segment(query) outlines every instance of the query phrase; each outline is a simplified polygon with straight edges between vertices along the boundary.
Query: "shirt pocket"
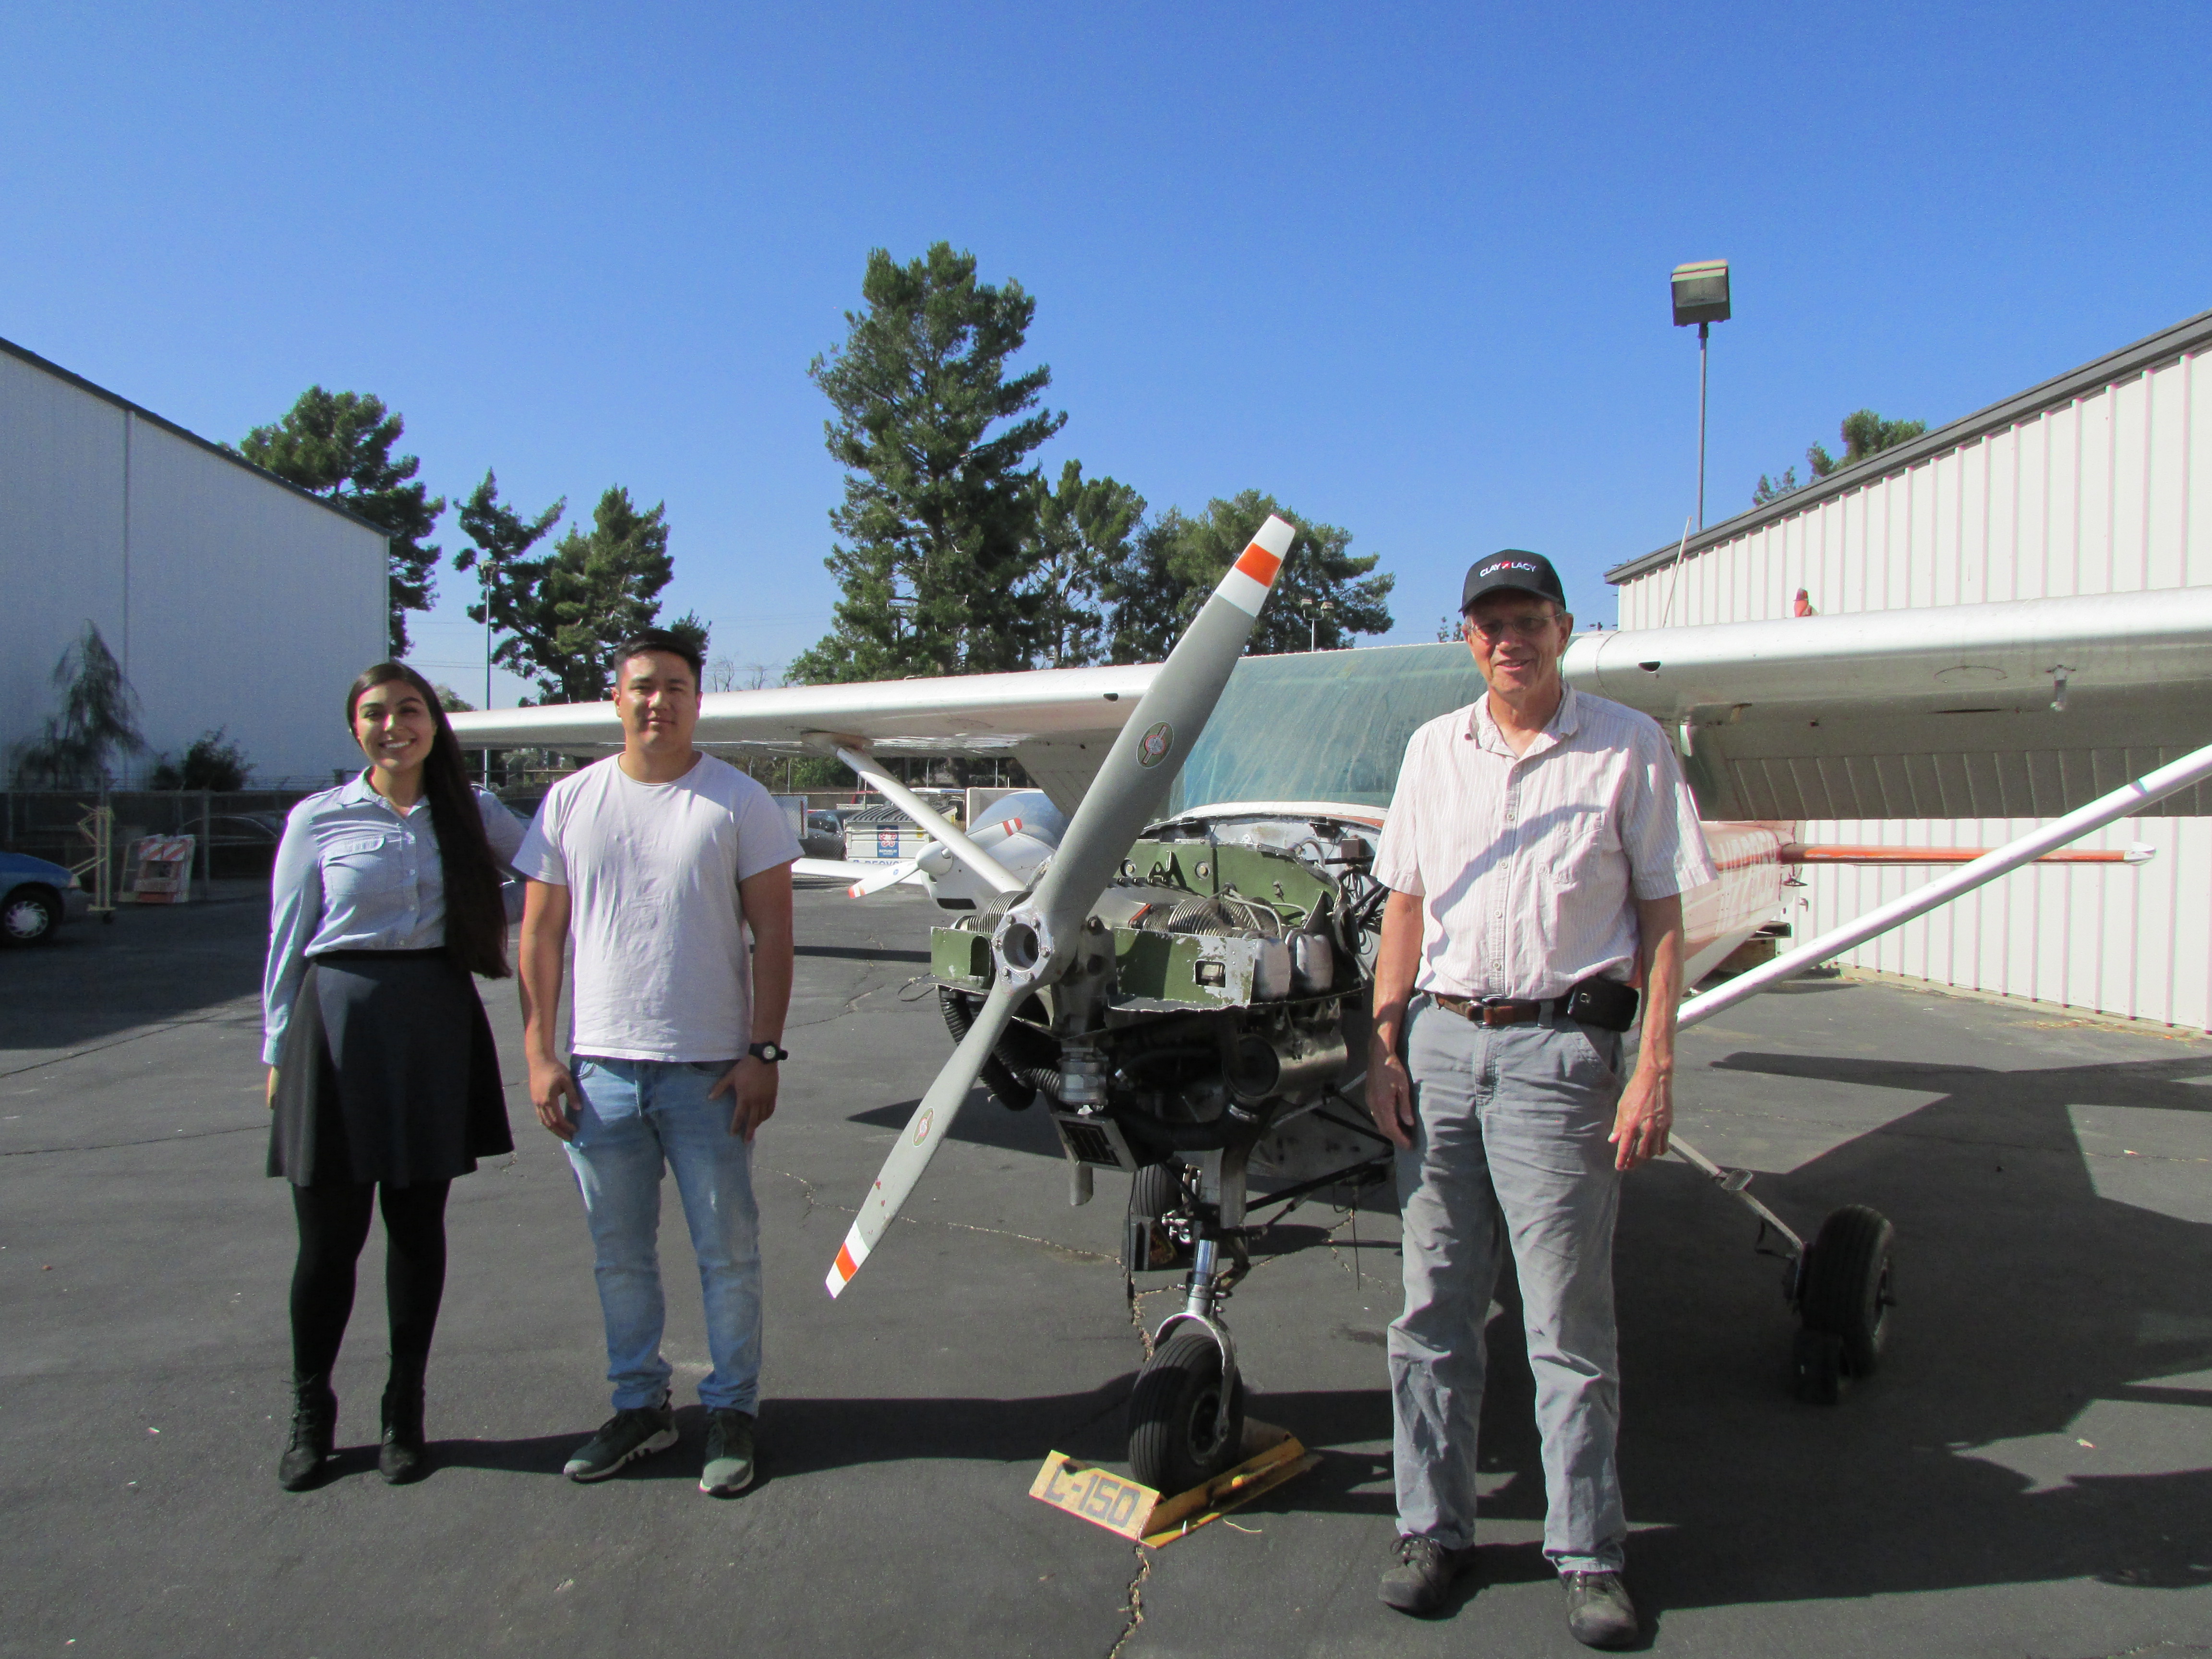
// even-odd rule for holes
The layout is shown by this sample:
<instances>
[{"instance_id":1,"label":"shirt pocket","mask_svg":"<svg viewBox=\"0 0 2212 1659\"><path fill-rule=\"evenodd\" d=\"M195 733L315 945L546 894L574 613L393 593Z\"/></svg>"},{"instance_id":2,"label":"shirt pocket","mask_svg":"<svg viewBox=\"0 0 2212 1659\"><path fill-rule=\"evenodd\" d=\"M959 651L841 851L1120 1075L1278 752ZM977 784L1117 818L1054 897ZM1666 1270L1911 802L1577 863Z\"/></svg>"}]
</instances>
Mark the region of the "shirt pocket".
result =
<instances>
[{"instance_id":1,"label":"shirt pocket","mask_svg":"<svg viewBox=\"0 0 2212 1659\"><path fill-rule=\"evenodd\" d=\"M324 843L320 854L326 907L332 912L356 912L388 898L408 884L400 835L393 831L352 831L334 836Z\"/></svg>"}]
</instances>

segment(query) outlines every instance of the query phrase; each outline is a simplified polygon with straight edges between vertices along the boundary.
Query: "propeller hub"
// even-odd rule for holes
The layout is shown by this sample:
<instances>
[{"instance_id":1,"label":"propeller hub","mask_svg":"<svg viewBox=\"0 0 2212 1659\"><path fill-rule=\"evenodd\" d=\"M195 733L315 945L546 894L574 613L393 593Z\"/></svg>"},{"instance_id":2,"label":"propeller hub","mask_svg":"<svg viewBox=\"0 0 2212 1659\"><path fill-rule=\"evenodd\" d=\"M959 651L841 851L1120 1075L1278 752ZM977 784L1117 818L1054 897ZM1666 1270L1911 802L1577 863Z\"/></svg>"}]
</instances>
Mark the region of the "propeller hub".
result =
<instances>
[{"instance_id":1,"label":"propeller hub","mask_svg":"<svg viewBox=\"0 0 2212 1659\"><path fill-rule=\"evenodd\" d=\"M994 939L994 951L999 977L1012 989L1026 989L1048 975L1057 953L1048 918L1025 904L1008 911L1002 919Z\"/></svg>"}]
</instances>

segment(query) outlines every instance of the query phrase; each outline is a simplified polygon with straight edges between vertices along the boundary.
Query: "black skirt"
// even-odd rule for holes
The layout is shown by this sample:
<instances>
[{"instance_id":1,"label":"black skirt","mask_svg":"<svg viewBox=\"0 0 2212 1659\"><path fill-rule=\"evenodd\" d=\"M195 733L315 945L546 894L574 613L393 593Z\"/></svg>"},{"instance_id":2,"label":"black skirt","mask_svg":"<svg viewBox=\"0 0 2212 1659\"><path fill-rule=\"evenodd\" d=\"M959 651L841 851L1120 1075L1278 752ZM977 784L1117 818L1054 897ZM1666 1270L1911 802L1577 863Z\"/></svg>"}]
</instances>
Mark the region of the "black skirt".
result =
<instances>
[{"instance_id":1,"label":"black skirt","mask_svg":"<svg viewBox=\"0 0 2212 1659\"><path fill-rule=\"evenodd\" d=\"M441 948L420 951L334 951L311 957L290 1015L281 1050L267 1171L300 1186L383 1182L397 1186L451 1179L474 1170L477 1159L513 1151L495 1042L471 975Z\"/></svg>"}]
</instances>

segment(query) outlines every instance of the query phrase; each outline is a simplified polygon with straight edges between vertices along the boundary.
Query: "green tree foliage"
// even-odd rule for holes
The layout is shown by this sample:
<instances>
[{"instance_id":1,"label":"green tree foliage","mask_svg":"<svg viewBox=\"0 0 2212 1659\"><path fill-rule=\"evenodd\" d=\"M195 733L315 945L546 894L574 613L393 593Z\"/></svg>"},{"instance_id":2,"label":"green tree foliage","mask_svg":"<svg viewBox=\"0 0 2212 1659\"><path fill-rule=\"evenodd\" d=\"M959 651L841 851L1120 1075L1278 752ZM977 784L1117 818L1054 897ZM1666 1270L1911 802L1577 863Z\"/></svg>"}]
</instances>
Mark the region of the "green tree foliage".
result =
<instances>
[{"instance_id":1,"label":"green tree foliage","mask_svg":"<svg viewBox=\"0 0 2212 1659\"><path fill-rule=\"evenodd\" d=\"M1025 459L1063 426L1065 416L1038 406L1051 374L1044 365L1010 377L1008 362L1024 344L1036 302L1015 281L999 287L977 282L975 258L941 242L904 265L881 248L871 252L862 284L863 311L845 313L849 332L843 346L813 361L808 373L834 405L825 432L828 449L847 470L844 501L830 516L840 539L826 562L843 587L830 633L790 665L790 678L801 684L1025 668L1044 642L1048 605L1033 574L1045 553L1036 538L1036 487Z\"/></svg>"},{"instance_id":2,"label":"green tree foliage","mask_svg":"<svg viewBox=\"0 0 2212 1659\"><path fill-rule=\"evenodd\" d=\"M475 570L479 583L480 602L467 608L466 614L479 624L495 614L510 583L510 573L559 521L566 510L566 496L559 499L533 518L526 519L499 498L495 471L489 471L458 511L458 523L471 544L457 550L453 562L458 571Z\"/></svg>"},{"instance_id":3,"label":"green tree foliage","mask_svg":"<svg viewBox=\"0 0 2212 1659\"><path fill-rule=\"evenodd\" d=\"M1128 543L1124 556L1101 577L1100 592L1107 605L1108 653L1115 662L1158 660L1170 650L1184 627L1271 513L1281 515L1298 533L1247 649L1253 655L1307 650L1310 638L1322 649L1344 648L1355 635L1385 633L1394 623L1386 603L1395 578L1374 573L1380 556L1351 556L1352 532L1310 520L1258 490L1248 489L1230 499L1213 499L1200 514L1188 516L1171 507Z\"/></svg>"},{"instance_id":4,"label":"green tree foliage","mask_svg":"<svg viewBox=\"0 0 2212 1659\"><path fill-rule=\"evenodd\" d=\"M59 788L102 787L112 781L109 764L112 756L143 752L147 746L137 723L137 698L96 626L88 621L77 641L66 649L53 669L50 681L61 694L61 708L46 720L41 735L15 745L15 787Z\"/></svg>"},{"instance_id":5,"label":"green tree foliage","mask_svg":"<svg viewBox=\"0 0 2212 1659\"><path fill-rule=\"evenodd\" d=\"M1806 455L1810 471L1808 482L1826 477L1881 452L1922 435L1928 429L1925 421L1887 419L1870 409L1861 409L1844 417L1838 430L1844 449L1839 458L1819 442L1808 447ZM1764 505L1801 487L1794 465L1776 479L1762 473L1754 491L1753 506Z\"/></svg>"},{"instance_id":6,"label":"green tree foliage","mask_svg":"<svg viewBox=\"0 0 2212 1659\"><path fill-rule=\"evenodd\" d=\"M444 497L428 498L426 485L415 480L420 462L415 456L392 457L392 447L404 433L404 421L374 395L330 392L313 385L278 423L251 429L236 451L248 461L309 492L331 501L383 529L389 538L389 649L395 657L405 655L410 645L404 612L428 610L436 594L433 574L441 549L423 542L447 507Z\"/></svg>"},{"instance_id":7,"label":"green tree foliage","mask_svg":"<svg viewBox=\"0 0 2212 1659\"><path fill-rule=\"evenodd\" d=\"M162 755L149 774L148 783L151 789L225 792L244 789L253 768L238 742L226 739L227 727L204 732L188 746L180 762Z\"/></svg>"},{"instance_id":8,"label":"green tree foliage","mask_svg":"<svg viewBox=\"0 0 2212 1659\"><path fill-rule=\"evenodd\" d=\"M664 503L640 512L623 487L615 486L602 494L589 531L574 526L544 558L489 556L537 526L521 546L526 548L551 526L544 514L526 525L511 514L497 519L494 495L479 487L486 511L476 522L491 543L477 542L493 573L485 589L493 626L505 635L495 651L495 660L534 680L539 693L548 702L595 702L607 697L614 649L625 639L657 623L659 594L672 575ZM694 614L664 625L705 648L708 629Z\"/></svg>"},{"instance_id":9,"label":"green tree foliage","mask_svg":"<svg viewBox=\"0 0 2212 1659\"><path fill-rule=\"evenodd\" d=\"M1084 479L1079 460L1065 462L1057 485L1048 485L1040 473L1032 483L1035 544L1038 556L1030 579L1037 594L1038 663L1045 666L1076 666L1103 660L1109 653L1104 615L1098 604L1102 582L1133 556L1133 541L1141 530L1146 503L1134 489L1108 477Z\"/></svg>"}]
</instances>

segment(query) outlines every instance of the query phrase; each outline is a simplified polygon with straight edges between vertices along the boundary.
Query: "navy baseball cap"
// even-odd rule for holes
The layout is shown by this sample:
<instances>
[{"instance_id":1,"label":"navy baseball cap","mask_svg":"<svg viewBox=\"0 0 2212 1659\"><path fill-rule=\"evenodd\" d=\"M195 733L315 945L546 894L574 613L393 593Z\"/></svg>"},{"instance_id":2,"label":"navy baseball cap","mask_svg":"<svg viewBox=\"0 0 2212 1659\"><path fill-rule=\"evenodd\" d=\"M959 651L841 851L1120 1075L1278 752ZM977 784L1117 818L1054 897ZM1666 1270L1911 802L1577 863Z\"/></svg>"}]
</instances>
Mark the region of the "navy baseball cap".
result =
<instances>
[{"instance_id":1,"label":"navy baseball cap","mask_svg":"<svg viewBox=\"0 0 2212 1659\"><path fill-rule=\"evenodd\" d=\"M1508 549L1486 556L1470 567L1463 585L1462 611L1463 615L1477 599L1491 592L1504 590L1523 591L1555 602L1564 609L1566 600L1559 576L1550 562L1540 555L1522 550Z\"/></svg>"}]
</instances>

